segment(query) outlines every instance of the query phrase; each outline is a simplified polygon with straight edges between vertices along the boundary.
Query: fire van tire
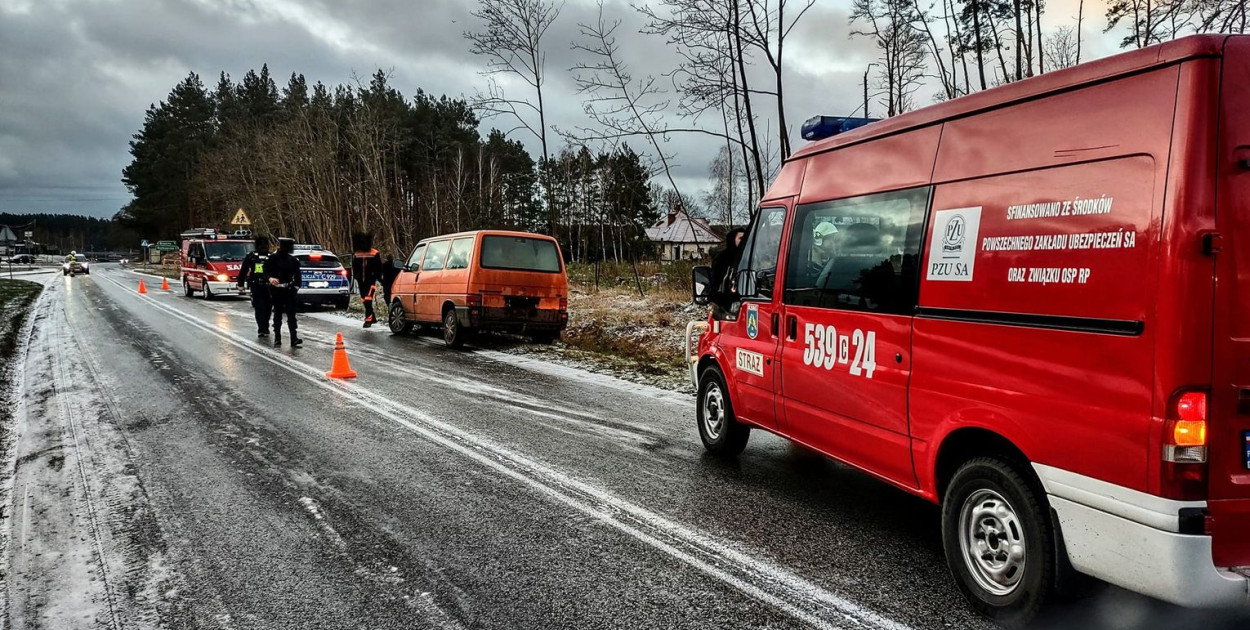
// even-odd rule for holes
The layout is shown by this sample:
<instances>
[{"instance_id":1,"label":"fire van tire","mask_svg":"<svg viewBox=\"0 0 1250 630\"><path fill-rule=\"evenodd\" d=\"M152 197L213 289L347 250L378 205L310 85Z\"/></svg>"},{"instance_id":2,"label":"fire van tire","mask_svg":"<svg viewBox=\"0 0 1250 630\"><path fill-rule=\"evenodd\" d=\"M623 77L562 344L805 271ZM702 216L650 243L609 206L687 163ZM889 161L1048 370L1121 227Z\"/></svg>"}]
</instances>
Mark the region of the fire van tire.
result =
<instances>
[{"instance_id":1,"label":"fire van tire","mask_svg":"<svg viewBox=\"0 0 1250 630\"><path fill-rule=\"evenodd\" d=\"M211 301L214 297L211 291L211 289L207 280L203 280L203 285L202 296L205 301Z\"/></svg>"},{"instance_id":2,"label":"fire van tire","mask_svg":"<svg viewBox=\"0 0 1250 630\"><path fill-rule=\"evenodd\" d=\"M715 456L727 458L733 458L742 453L748 442L750 435L750 427L737 421L724 379L719 369L711 367L704 371L699 381L697 412L697 421L700 438L706 450Z\"/></svg>"},{"instance_id":3,"label":"fire van tire","mask_svg":"<svg viewBox=\"0 0 1250 630\"><path fill-rule=\"evenodd\" d=\"M184 296L189 297L193 297L194 292L191 288L188 280L185 277L182 282Z\"/></svg>"},{"instance_id":4,"label":"fire van tire","mask_svg":"<svg viewBox=\"0 0 1250 630\"><path fill-rule=\"evenodd\" d=\"M1044 499L1021 471L1020 467L1006 458L982 457L965 462L953 475L942 503L942 537L947 562L958 586L971 606L981 614L1009 628L1021 627L1030 622L1051 595L1056 577L1053 528Z\"/></svg>"}]
</instances>

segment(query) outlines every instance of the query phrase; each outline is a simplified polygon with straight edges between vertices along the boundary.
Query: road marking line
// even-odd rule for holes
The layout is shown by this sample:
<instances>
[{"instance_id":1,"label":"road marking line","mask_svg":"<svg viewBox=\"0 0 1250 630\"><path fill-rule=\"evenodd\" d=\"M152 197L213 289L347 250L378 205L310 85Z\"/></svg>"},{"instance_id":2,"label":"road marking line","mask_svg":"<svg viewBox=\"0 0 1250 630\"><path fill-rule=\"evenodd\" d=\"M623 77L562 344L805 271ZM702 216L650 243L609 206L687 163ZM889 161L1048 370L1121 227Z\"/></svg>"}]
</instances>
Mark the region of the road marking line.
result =
<instances>
[{"instance_id":1,"label":"road marking line","mask_svg":"<svg viewBox=\"0 0 1250 630\"><path fill-rule=\"evenodd\" d=\"M537 491L542 495L593 518L700 571L817 628L869 627L896 630L909 630L907 626L832 593L790 571L715 540L711 536L671 520L592 485L573 478L545 464L463 430L419 410L388 399L352 382L326 380L321 372L276 351L265 348L167 304L151 301L150 305L164 311L251 354L279 366L325 390L356 397L356 402L410 431ZM108 280L124 290L126 286L112 278Z\"/></svg>"}]
</instances>

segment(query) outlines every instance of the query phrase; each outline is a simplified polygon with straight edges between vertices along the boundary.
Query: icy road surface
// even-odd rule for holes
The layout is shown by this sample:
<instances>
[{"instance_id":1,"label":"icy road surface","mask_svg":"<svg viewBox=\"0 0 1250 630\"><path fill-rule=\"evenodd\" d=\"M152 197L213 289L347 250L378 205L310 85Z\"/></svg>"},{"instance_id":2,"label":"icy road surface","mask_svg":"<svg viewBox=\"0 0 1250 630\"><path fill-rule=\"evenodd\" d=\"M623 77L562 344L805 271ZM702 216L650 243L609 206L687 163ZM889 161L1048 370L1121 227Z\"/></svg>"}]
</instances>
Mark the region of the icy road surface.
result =
<instances>
[{"instance_id":1,"label":"icy road surface","mask_svg":"<svg viewBox=\"0 0 1250 630\"><path fill-rule=\"evenodd\" d=\"M693 402L687 396L490 351L452 351L430 338L392 336L382 325L365 331L332 314L302 316L302 349L276 348L257 340L247 302L187 299L147 277L149 296L136 295L138 274L101 265L88 277L45 276L48 287L34 308L22 363L4 521L7 627L18 628L985 628L964 606L944 566L935 507L757 431L740 461L728 464L705 456L695 431ZM1057 609L1048 625L1154 622L1194 623L1194 616L1111 589L1083 604ZM328 381L334 332L343 331L358 380Z\"/></svg>"}]
</instances>

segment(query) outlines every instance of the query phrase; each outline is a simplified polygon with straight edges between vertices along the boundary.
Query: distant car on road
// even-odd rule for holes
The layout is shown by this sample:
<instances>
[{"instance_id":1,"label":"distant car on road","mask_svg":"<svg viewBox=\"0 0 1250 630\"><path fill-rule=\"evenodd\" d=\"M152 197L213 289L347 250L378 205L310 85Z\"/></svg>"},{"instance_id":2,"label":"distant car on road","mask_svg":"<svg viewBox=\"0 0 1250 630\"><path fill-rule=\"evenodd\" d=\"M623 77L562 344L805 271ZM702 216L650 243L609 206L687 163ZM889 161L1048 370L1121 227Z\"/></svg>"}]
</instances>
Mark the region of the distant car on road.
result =
<instances>
[{"instance_id":1,"label":"distant car on road","mask_svg":"<svg viewBox=\"0 0 1250 630\"><path fill-rule=\"evenodd\" d=\"M11 264L23 264L28 265L36 263L36 256L29 254L19 254L6 259Z\"/></svg>"},{"instance_id":2,"label":"distant car on road","mask_svg":"<svg viewBox=\"0 0 1250 630\"><path fill-rule=\"evenodd\" d=\"M500 231L477 231L434 237L419 243L393 283L389 325L394 334L406 333L416 324L442 324L446 345L458 348L474 331L487 330L518 333L531 336L538 343L549 343L557 339L568 322L568 282L558 243L549 236L531 233Z\"/></svg>"},{"instance_id":3,"label":"distant car on road","mask_svg":"<svg viewBox=\"0 0 1250 630\"><path fill-rule=\"evenodd\" d=\"M339 309L347 309L350 299L350 282L347 272L338 257L316 246L298 245L293 255L300 261L302 281L301 286L297 294L297 301L304 304L330 304Z\"/></svg>"}]
</instances>

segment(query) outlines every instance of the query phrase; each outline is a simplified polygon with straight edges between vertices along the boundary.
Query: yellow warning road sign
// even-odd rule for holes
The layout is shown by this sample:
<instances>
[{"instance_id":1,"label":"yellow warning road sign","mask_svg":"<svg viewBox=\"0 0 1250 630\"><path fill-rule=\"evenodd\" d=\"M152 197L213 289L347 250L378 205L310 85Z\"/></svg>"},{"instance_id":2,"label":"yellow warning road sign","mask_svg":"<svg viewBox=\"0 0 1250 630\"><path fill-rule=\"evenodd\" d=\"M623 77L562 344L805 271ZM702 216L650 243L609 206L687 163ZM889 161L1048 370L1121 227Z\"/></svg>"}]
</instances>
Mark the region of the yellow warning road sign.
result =
<instances>
[{"instance_id":1,"label":"yellow warning road sign","mask_svg":"<svg viewBox=\"0 0 1250 630\"><path fill-rule=\"evenodd\" d=\"M234 216L231 222L231 225L247 226L250 225L250 220L241 207Z\"/></svg>"}]
</instances>

